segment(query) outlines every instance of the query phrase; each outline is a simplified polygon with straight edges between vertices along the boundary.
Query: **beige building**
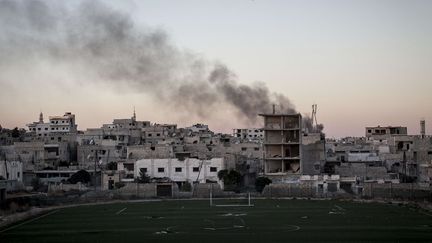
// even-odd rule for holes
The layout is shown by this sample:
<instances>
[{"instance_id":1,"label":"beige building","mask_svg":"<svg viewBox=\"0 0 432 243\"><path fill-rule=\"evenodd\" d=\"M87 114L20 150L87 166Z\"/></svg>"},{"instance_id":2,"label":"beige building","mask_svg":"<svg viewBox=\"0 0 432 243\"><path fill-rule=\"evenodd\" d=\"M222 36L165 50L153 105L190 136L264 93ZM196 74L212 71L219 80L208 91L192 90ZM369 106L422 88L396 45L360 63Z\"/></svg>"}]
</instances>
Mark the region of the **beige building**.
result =
<instances>
[{"instance_id":1,"label":"beige building","mask_svg":"<svg viewBox=\"0 0 432 243\"><path fill-rule=\"evenodd\" d=\"M302 170L301 155L301 150L302 116L299 114L260 114L264 119L264 174L269 175L281 176L288 175L300 175Z\"/></svg>"}]
</instances>

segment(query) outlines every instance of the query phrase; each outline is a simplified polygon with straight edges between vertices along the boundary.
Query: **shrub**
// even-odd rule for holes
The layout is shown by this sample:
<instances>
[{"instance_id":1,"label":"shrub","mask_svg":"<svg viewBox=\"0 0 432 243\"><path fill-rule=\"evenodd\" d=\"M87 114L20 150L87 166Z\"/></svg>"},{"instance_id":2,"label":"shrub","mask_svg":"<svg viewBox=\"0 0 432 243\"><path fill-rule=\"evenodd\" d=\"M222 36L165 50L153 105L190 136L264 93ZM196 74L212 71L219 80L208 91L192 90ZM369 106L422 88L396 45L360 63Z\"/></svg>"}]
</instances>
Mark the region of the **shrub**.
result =
<instances>
[{"instance_id":1,"label":"shrub","mask_svg":"<svg viewBox=\"0 0 432 243\"><path fill-rule=\"evenodd\" d=\"M71 176L68 180L69 183L74 184L79 183L77 182L86 183L90 182L91 178L90 174L85 170L80 170Z\"/></svg>"},{"instance_id":2,"label":"shrub","mask_svg":"<svg viewBox=\"0 0 432 243\"><path fill-rule=\"evenodd\" d=\"M150 183L150 178L151 180L150 176L147 175L146 172L145 172L141 170L140 173L139 177L137 179L138 183Z\"/></svg>"},{"instance_id":3,"label":"shrub","mask_svg":"<svg viewBox=\"0 0 432 243\"><path fill-rule=\"evenodd\" d=\"M237 189L237 188L240 183L242 178L241 174L237 171L233 170L222 170L218 172L218 178L223 181L226 190L233 190Z\"/></svg>"},{"instance_id":4,"label":"shrub","mask_svg":"<svg viewBox=\"0 0 432 243\"><path fill-rule=\"evenodd\" d=\"M192 186L191 183L190 183L186 181L182 186L181 189L183 191L190 192L192 190Z\"/></svg>"},{"instance_id":5,"label":"shrub","mask_svg":"<svg viewBox=\"0 0 432 243\"><path fill-rule=\"evenodd\" d=\"M258 177L255 182L255 187L256 191L257 191L261 193L265 187L265 186L270 184L272 183L271 179L270 179L266 177Z\"/></svg>"},{"instance_id":6,"label":"shrub","mask_svg":"<svg viewBox=\"0 0 432 243\"><path fill-rule=\"evenodd\" d=\"M31 186L32 186L34 191L37 191L41 188L42 184L39 178L37 177L36 177L32 179L31 182Z\"/></svg>"},{"instance_id":7,"label":"shrub","mask_svg":"<svg viewBox=\"0 0 432 243\"><path fill-rule=\"evenodd\" d=\"M125 183L123 182L116 182L114 185L116 189L117 189L121 188L125 186Z\"/></svg>"}]
</instances>

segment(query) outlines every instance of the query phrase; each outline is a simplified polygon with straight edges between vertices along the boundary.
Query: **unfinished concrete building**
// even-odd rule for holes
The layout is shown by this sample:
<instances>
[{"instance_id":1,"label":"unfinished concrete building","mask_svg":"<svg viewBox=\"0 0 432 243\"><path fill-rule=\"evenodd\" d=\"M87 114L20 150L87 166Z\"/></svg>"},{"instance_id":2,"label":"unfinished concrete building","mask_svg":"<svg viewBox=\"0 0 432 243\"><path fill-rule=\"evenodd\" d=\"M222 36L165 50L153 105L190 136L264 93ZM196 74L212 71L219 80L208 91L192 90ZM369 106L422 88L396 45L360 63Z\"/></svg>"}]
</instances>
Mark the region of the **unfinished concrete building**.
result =
<instances>
[{"instance_id":1,"label":"unfinished concrete building","mask_svg":"<svg viewBox=\"0 0 432 243\"><path fill-rule=\"evenodd\" d=\"M233 132L233 136L242 140L248 141L252 141L261 142L264 137L264 133L263 129L259 128L248 128L244 129L234 129Z\"/></svg>"},{"instance_id":2,"label":"unfinished concrete building","mask_svg":"<svg viewBox=\"0 0 432 243\"><path fill-rule=\"evenodd\" d=\"M325 135L322 133L308 133L304 132L302 136L302 141L301 148L302 152L301 156L302 166L302 175L319 175L323 173L326 159L325 148Z\"/></svg>"},{"instance_id":3,"label":"unfinished concrete building","mask_svg":"<svg viewBox=\"0 0 432 243\"><path fill-rule=\"evenodd\" d=\"M365 132L366 138L371 138L375 140L384 140L392 136L403 135L407 135L407 127L399 126L387 126L385 127L378 126L374 127L366 127Z\"/></svg>"},{"instance_id":4,"label":"unfinished concrete building","mask_svg":"<svg viewBox=\"0 0 432 243\"><path fill-rule=\"evenodd\" d=\"M301 155L301 142L302 120L301 114L260 114L264 119L264 173L269 176L300 175L302 170Z\"/></svg>"}]
</instances>

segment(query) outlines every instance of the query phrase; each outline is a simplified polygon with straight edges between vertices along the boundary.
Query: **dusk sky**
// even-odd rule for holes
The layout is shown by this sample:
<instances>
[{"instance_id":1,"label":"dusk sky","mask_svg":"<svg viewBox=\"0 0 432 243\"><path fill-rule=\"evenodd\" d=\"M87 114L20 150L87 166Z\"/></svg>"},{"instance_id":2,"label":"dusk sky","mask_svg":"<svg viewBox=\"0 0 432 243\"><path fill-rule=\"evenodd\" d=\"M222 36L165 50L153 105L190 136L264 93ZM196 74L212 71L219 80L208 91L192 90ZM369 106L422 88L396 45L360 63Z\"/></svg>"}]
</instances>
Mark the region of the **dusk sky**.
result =
<instances>
[{"instance_id":1,"label":"dusk sky","mask_svg":"<svg viewBox=\"0 0 432 243\"><path fill-rule=\"evenodd\" d=\"M76 1L67 5L53 1L42 1L37 4L0 0L0 125L7 128L20 127L37 120L40 110L46 115L61 115L67 111L75 113L79 129L99 127L115 118L129 118L135 105L138 119L161 123L178 123L181 127L203 122L216 131L230 132L235 128L258 125L237 109L246 105L235 99L228 101L212 93L238 86L241 94L252 86L252 93L266 85L270 94L276 92L287 97L298 112L305 114L311 113L311 104L318 104L318 122L324 124L326 137L364 136L364 127L379 125L408 126L408 134L418 134L420 118L426 119L427 133L432 133L432 1L363 0L353 1L224 0L212 1L187 0L177 1L160 0L148 1L104 1L94 4L89 1ZM229 68L229 79L233 86L225 87L225 83L196 85L202 76L206 78L214 65ZM99 20L113 17L113 25L103 27L121 36L121 40L110 41L104 38L109 35L99 29ZM150 65L130 70L136 60ZM117 66L123 67L121 73L116 70ZM100 44L102 48L91 46L95 43ZM186 88L191 86L198 95ZM199 112L189 111L198 106ZM146 43L139 43L143 35ZM101 18L90 18L94 13ZM194 99L184 98L190 94ZM154 45L158 52L152 52ZM123 33L123 27L129 30Z\"/></svg>"}]
</instances>

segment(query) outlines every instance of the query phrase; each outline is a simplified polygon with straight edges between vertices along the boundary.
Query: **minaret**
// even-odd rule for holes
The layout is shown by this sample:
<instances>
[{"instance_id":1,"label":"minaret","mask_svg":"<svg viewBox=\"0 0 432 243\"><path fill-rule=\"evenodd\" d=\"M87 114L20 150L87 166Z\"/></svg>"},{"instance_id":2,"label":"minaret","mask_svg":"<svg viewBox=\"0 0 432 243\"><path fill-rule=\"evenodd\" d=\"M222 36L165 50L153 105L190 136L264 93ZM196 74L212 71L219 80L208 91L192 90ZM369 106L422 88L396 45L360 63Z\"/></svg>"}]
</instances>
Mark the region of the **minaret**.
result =
<instances>
[{"instance_id":1,"label":"minaret","mask_svg":"<svg viewBox=\"0 0 432 243\"><path fill-rule=\"evenodd\" d=\"M43 118L43 114L44 113L40 112L39 119L39 123L44 123Z\"/></svg>"},{"instance_id":2,"label":"minaret","mask_svg":"<svg viewBox=\"0 0 432 243\"><path fill-rule=\"evenodd\" d=\"M132 119L135 121L136 121L136 116L135 107L134 105L134 110Z\"/></svg>"}]
</instances>

